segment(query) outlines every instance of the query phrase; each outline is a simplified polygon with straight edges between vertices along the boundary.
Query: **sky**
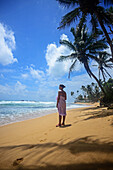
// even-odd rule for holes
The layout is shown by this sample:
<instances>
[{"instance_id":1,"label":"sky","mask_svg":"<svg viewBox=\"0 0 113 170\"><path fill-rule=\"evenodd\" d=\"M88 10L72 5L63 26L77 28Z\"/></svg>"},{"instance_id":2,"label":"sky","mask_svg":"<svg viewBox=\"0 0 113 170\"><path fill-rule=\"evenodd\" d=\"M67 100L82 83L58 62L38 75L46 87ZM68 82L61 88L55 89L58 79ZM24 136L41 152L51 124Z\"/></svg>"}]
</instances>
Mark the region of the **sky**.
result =
<instances>
[{"instance_id":1,"label":"sky","mask_svg":"<svg viewBox=\"0 0 113 170\"><path fill-rule=\"evenodd\" d=\"M68 97L68 102L73 101L73 99L71 95L71 91L74 91L76 96L76 91L79 90L82 85L86 85L92 82L96 82L88 76L85 70L81 64L77 62L75 70L71 75L70 80L68 77L69 68L71 64L71 61L59 62L55 61L62 55L69 55L71 51L59 43L60 39L73 40L73 38L70 32L70 27L60 30L57 29L61 20L62 16L66 14L69 10L60 5L56 0L0 0L0 100L19 100L52 101L56 101L56 98L59 84L63 84L66 86L66 90ZM98 74L98 68L92 66L92 70L93 70L95 74ZM74 28L77 23L73 23Z\"/></svg>"}]
</instances>

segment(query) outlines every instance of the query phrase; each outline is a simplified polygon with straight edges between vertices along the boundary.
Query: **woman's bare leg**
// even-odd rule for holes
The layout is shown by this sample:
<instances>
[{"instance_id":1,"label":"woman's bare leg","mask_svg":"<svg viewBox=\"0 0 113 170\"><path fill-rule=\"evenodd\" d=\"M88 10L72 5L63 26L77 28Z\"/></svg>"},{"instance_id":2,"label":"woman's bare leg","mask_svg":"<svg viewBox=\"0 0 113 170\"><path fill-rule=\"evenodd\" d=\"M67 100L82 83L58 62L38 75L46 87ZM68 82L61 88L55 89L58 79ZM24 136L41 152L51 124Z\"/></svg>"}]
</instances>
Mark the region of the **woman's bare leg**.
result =
<instances>
[{"instance_id":1,"label":"woman's bare leg","mask_svg":"<svg viewBox=\"0 0 113 170\"><path fill-rule=\"evenodd\" d=\"M63 121L62 125L65 125L65 117L67 116L63 116Z\"/></svg>"},{"instance_id":2,"label":"woman's bare leg","mask_svg":"<svg viewBox=\"0 0 113 170\"><path fill-rule=\"evenodd\" d=\"M59 125L61 125L62 116L60 114L59 117Z\"/></svg>"}]
</instances>

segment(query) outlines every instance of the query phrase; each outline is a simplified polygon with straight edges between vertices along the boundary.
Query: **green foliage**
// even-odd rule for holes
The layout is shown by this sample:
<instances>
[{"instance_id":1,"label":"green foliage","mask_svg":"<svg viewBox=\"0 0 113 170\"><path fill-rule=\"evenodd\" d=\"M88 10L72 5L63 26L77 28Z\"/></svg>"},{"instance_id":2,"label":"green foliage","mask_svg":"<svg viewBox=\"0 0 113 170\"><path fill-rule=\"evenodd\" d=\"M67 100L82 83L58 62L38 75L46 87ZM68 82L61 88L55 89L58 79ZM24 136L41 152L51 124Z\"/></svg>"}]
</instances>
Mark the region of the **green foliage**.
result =
<instances>
[{"instance_id":1,"label":"green foliage","mask_svg":"<svg viewBox=\"0 0 113 170\"><path fill-rule=\"evenodd\" d=\"M102 74L104 82L105 82L105 80L107 76L107 74L110 78L111 76L107 70L108 68L111 69L113 68L113 63L110 63L109 60L110 54L109 54L105 51L101 51L103 52L99 52L99 54L97 58L98 67L99 73L99 81L100 79L100 72Z\"/></svg>"},{"instance_id":2,"label":"green foliage","mask_svg":"<svg viewBox=\"0 0 113 170\"><path fill-rule=\"evenodd\" d=\"M84 100L82 95L81 94L76 98L79 100Z\"/></svg>"},{"instance_id":3,"label":"green foliage","mask_svg":"<svg viewBox=\"0 0 113 170\"><path fill-rule=\"evenodd\" d=\"M84 99L86 100L87 99L89 101L93 102L97 102L99 100L101 93L99 89L99 88L96 83L91 83L91 84L86 86L82 86L81 89L83 91Z\"/></svg>"},{"instance_id":4,"label":"green foliage","mask_svg":"<svg viewBox=\"0 0 113 170\"><path fill-rule=\"evenodd\" d=\"M112 56L112 58L109 60L113 62L113 51L112 42L111 38L108 33L106 27L107 26L109 27L113 25L113 10L111 6L109 9L104 8L101 3L101 1L97 0L56 0L65 6L70 7L72 4L75 8L72 11L68 13L64 16L63 17L60 23L60 25L58 29L60 28L64 28L64 27L69 25L76 20L80 19L79 20L79 22L80 22L85 19L85 22L89 22L92 26L92 32L95 33L95 38L96 36L96 34L103 33L99 31L99 24L106 38L111 50ZM113 4L113 0L104 0L104 3L107 4Z\"/></svg>"},{"instance_id":5,"label":"green foliage","mask_svg":"<svg viewBox=\"0 0 113 170\"><path fill-rule=\"evenodd\" d=\"M104 90L106 91L106 96L103 96L101 99L101 104L106 105L104 106L109 106L110 103L113 103L113 79L110 78L107 82L103 83Z\"/></svg>"},{"instance_id":6,"label":"green foliage","mask_svg":"<svg viewBox=\"0 0 113 170\"><path fill-rule=\"evenodd\" d=\"M96 32L98 31L98 21L99 21L97 16L99 16L99 19L104 23L108 25L111 25L113 20L112 19L111 14L112 10L110 8L109 12L102 6L101 5L101 1L97 0L83 0L85 1L81 0L57 0L58 2L64 6L68 7L73 6L75 7L75 9L68 13L64 16L63 17L61 21L59 29L60 28L62 28L66 26L67 25L69 25L74 21L78 19L80 19L81 22L82 17L86 17L85 18L89 15L91 16L91 19L89 21L92 25L92 30ZM104 0L105 2L105 4L109 4L112 3L112 0Z\"/></svg>"},{"instance_id":7,"label":"green foliage","mask_svg":"<svg viewBox=\"0 0 113 170\"><path fill-rule=\"evenodd\" d=\"M74 94L74 92L71 92L71 96L75 95Z\"/></svg>"},{"instance_id":8,"label":"green foliage","mask_svg":"<svg viewBox=\"0 0 113 170\"><path fill-rule=\"evenodd\" d=\"M68 40L60 40L60 44L64 45L65 46L71 50L73 52L69 55L65 56L60 56L58 60L57 61L71 60L72 64L70 67L69 72L69 76L70 78L70 73L74 70L76 66L76 62L79 61L82 65L83 63L84 67L89 75L89 76L94 78L96 80L104 94L104 91L99 81L95 75L92 72L89 66L90 60L95 60L96 62L99 61L98 57L96 56L100 53L99 52L101 53L102 50L108 48L108 47L104 38L103 39L99 39L100 36L98 35L97 34L95 39L95 35L92 33L89 34L87 28L85 23L84 25L85 20L85 16L81 21L76 28L76 30L73 28L71 28L71 33L72 33L74 38L74 42L72 42Z\"/></svg>"}]
</instances>

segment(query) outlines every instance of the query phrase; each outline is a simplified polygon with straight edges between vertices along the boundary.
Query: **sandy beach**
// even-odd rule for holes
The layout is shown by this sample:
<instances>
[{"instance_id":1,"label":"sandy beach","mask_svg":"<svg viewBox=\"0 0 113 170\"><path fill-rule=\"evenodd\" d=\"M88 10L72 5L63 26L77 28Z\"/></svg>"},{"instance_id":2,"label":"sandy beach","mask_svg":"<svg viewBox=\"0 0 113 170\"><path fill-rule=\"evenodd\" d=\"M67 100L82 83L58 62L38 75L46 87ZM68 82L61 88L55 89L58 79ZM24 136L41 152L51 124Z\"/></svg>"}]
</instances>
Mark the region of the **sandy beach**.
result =
<instances>
[{"instance_id":1,"label":"sandy beach","mask_svg":"<svg viewBox=\"0 0 113 170\"><path fill-rule=\"evenodd\" d=\"M55 127L58 122L58 113L48 115L38 118L21 122L14 123L0 127L0 169L43 169L49 169L47 170L56 169L64 169L66 170L71 169L75 169L77 170L82 169L86 169L103 170L113 169L113 110L107 110L107 108L99 108L94 105L89 106L91 107L80 108L67 111L67 115L66 124L64 127Z\"/></svg>"}]
</instances>

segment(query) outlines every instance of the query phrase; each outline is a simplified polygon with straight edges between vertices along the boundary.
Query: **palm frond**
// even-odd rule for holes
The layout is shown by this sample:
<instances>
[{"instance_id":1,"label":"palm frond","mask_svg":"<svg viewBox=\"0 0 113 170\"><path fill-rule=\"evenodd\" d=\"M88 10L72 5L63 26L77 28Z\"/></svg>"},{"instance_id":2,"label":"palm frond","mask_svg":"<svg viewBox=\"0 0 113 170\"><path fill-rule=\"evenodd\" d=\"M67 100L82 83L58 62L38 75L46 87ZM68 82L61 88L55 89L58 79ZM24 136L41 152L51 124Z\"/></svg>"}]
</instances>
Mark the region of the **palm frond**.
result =
<instances>
[{"instance_id":1,"label":"palm frond","mask_svg":"<svg viewBox=\"0 0 113 170\"><path fill-rule=\"evenodd\" d=\"M91 77L91 71L87 62L87 61L83 63L85 68L85 69L90 77Z\"/></svg>"},{"instance_id":2,"label":"palm frond","mask_svg":"<svg viewBox=\"0 0 113 170\"><path fill-rule=\"evenodd\" d=\"M97 58L98 57L93 55L89 53L85 55L87 56L87 57L92 59L96 61L97 62L99 62L99 59Z\"/></svg>"},{"instance_id":3,"label":"palm frond","mask_svg":"<svg viewBox=\"0 0 113 170\"><path fill-rule=\"evenodd\" d=\"M69 59L73 60L73 59L77 58L77 53L72 53L72 54L65 56L60 56L56 61L62 62L63 61L69 60Z\"/></svg>"},{"instance_id":4,"label":"palm frond","mask_svg":"<svg viewBox=\"0 0 113 170\"><path fill-rule=\"evenodd\" d=\"M66 40L60 40L60 44L67 46L70 50L76 51L76 48L75 47L70 41Z\"/></svg>"},{"instance_id":5,"label":"palm frond","mask_svg":"<svg viewBox=\"0 0 113 170\"><path fill-rule=\"evenodd\" d=\"M91 16L91 20L90 21L92 25L92 32L97 34L98 30L98 22L96 17L93 13Z\"/></svg>"},{"instance_id":6,"label":"palm frond","mask_svg":"<svg viewBox=\"0 0 113 170\"><path fill-rule=\"evenodd\" d=\"M104 10L106 9L101 6L97 6L97 11L100 17L103 22L104 23L108 25L112 25L113 20L112 19L108 11Z\"/></svg>"},{"instance_id":7,"label":"palm frond","mask_svg":"<svg viewBox=\"0 0 113 170\"><path fill-rule=\"evenodd\" d=\"M90 54L92 50L97 50L95 51L99 50L103 50L108 48L108 47L104 42L104 40L99 40L94 43L88 46L87 45L87 50L90 50Z\"/></svg>"},{"instance_id":8,"label":"palm frond","mask_svg":"<svg viewBox=\"0 0 113 170\"><path fill-rule=\"evenodd\" d=\"M69 70L68 78L70 78L70 74L73 70L77 61L77 59L75 59L71 66Z\"/></svg>"},{"instance_id":9,"label":"palm frond","mask_svg":"<svg viewBox=\"0 0 113 170\"><path fill-rule=\"evenodd\" d=\"M81 12L79 7L77 8L76 8L64 16L63 17L60 23L60 27L59 25L58 29L64 28L66 25L70 25L74 20L75 22L75 18L76 19L81 16L80 15Z\"/></svg>"},{"instance_id":10,"label":"palm frond","mask_svg":"<svg viewBox=\"0 0 113 170\"><path fill-rule=\"evenodd\" d=\"M68 56L60 56L56 61L60 62L65 61L69 59L70 59L70 55L66 55Z\"/></svg>"},{"instance_id":11,"label":"palm frond","mask_svg":"<svg viewBox=\"0 0 113 170\"><path fill-rule=\"evenodd\" d=\"M105 72L107 73L110 78L112 78L108 71L104 68Z\"/></svg>"},{"instance_id":12,"label":"palm frond","mask_svg":"<svg viewBox=\"0 0 113 170\"><path fill-rule=\"evenodd\" d=\"M109 5L113 4L113 0L104 0L104 4L107 5L108 5L111 4Z\"/></svg>"},{"instance_id":13,"label":"palm frond","mask_svg":"<svg viewBox=\"0 0 113 170\"><path fill-rule=\"evenodd\" d=\"M70 7L71 5L74 6L76 4L78 4L78 0L55 0L57 1L61 4L65 6L66 7Z\"/></svg>"}]
</instances>

